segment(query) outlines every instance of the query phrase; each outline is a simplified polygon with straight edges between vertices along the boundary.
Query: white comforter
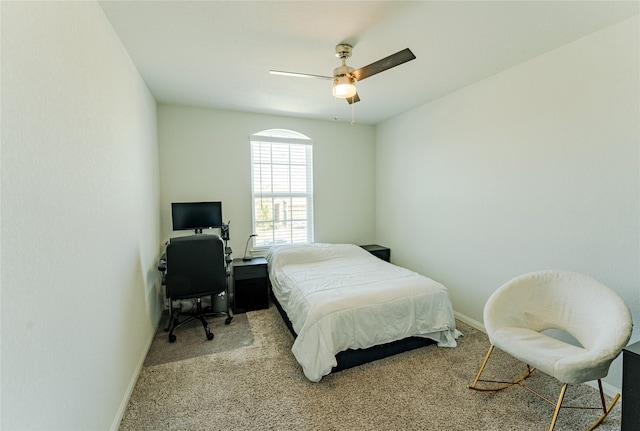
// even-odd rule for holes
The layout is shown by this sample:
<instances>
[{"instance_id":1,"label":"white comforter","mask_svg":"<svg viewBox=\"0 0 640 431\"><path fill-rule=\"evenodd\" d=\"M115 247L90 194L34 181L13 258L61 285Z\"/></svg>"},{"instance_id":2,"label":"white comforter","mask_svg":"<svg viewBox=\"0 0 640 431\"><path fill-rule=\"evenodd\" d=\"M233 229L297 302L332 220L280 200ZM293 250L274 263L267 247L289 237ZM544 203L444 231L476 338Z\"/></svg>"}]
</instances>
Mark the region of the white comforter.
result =
<instances>
[{"instance_id":1,"label":"white comforter","mask_svg":"<svg viewBox=\"0 0 640 431\"><path fill-rule=\"evenodd\" d=\"M342 350L365 348L413 336L419 336L433 339L442 347L456 347L456 339L460 334L455 328L455 320L447 289L442 285L424 276L381 260L356 245L346 244L299 244L273 247L267 256L273 293L287 314L297 335L292 351L308 379L317 382L337 364L335 355Z\"/></svg>"}]
</instances>

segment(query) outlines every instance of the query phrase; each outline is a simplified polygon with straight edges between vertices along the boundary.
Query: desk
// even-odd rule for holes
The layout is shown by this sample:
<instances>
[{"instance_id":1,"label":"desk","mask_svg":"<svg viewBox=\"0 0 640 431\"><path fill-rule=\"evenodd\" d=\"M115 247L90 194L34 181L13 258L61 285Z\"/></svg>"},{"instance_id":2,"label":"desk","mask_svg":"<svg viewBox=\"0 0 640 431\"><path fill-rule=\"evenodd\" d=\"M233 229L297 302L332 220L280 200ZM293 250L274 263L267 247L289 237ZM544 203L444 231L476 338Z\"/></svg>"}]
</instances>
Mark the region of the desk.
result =
<instances>
[{"instance_id":1,"label":"desk","mask_svg":"<svg viewBox=\"0 0 640 431\"><path fill-rule=\"evenodd\" d=\"M636 431L640 422L640 409L637 408L640 404L640 342L637 342L623 349L623 377L622 400L622 414L621 431Z\"/></svg>"},{"instance_id":2,"label":"desk","mask_svg":"<svg viewBox=\"0 0 640 431\"><path fill-rule=\"evenodd\" d=\"M266 258L258 257L244 262L243 258L234 259L232 263L234 290L233 311L236 313L242 313L248 311L268 308L269 295L268 286L268 276L267 263Z\"/></svg>"}]
</instances>

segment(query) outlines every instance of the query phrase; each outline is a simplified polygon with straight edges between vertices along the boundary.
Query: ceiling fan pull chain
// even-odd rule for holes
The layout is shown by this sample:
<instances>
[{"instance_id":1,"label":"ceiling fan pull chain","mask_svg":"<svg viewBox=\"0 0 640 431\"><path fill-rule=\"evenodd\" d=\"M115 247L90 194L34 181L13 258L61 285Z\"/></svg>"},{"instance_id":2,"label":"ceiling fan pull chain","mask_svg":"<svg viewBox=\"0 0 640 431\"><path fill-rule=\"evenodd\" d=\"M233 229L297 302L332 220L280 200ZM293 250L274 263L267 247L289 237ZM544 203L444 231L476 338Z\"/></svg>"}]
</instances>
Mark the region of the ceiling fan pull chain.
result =
<instances>
[{"instance_id":1,"label":"ceiling fan pull chain","mask_svg":"<svg viewBox=\"0 0 640 431\"><path fill-rule=\"evenodd\" d=\"M352 114L351 125L355 124L355 113L354 115L355 107L355 103L352 102L351 105ZM353 96L352 100L355 99L355 96Z\"/></svg>"}]
</instances>

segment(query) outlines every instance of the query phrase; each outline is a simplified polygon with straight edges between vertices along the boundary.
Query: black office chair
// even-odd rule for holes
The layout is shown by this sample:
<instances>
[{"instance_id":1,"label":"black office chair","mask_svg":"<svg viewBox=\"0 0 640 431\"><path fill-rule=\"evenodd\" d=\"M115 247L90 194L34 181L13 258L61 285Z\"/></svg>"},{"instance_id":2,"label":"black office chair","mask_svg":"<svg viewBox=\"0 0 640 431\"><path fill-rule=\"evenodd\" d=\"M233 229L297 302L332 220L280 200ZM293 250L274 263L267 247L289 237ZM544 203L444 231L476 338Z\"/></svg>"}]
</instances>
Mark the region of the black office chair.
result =
<instances>
[{"instance_id":1,"label":"black office chair","mask_svg":"<svg viewBox=\"0 0 640 431\"><path fill-rule=\"evenodd\" d=\"M233 318L229 300L228 283L228 274L225 262L224 244L221 238L217 235L197 234L191 236L172 238L166 248L166 273L163 278L166 286L166 295L169 301L169 323L166 329L169 333L169 342L173 342L177 339L173 332L181 326L196 319L202 323L208 340L212 340L215 336L210 330L205 317L221 313L213 311L214 296L224 292L227 318L224 323L229 324ZM195 311L183 311L174 309L173 302L182 299L195 299L196 303ZM202 307L202 297L211 296L211 306ZM187 317L180 321L181 316Z\"/></svg>"}]
</instances>

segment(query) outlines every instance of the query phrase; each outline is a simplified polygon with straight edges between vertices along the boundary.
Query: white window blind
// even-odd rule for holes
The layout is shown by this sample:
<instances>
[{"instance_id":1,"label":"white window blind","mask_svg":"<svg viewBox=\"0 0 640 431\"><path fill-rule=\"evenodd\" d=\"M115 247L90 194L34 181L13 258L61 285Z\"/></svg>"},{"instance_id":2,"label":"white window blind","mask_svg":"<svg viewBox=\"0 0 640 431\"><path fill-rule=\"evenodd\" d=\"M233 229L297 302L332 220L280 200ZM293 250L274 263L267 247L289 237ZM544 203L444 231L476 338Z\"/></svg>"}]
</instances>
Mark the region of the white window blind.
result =
<instances>
[{"instance_id":1,"label":"white window blind","mask_svg":"<svg viewBox=\"0 0 640 431\"><path fill-rule=\"evenodd\" d=\"M278 244L313 242L313 194L312 171L312 141L303 135L289 130L267 130L251 136L253 224L253 232L258 235L254 239L256 247L267 247Z\"/></svg>"}]
</instances>

